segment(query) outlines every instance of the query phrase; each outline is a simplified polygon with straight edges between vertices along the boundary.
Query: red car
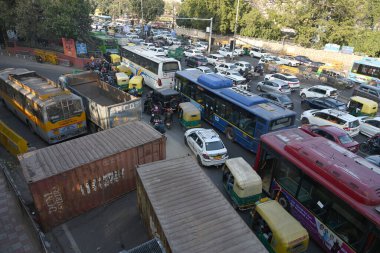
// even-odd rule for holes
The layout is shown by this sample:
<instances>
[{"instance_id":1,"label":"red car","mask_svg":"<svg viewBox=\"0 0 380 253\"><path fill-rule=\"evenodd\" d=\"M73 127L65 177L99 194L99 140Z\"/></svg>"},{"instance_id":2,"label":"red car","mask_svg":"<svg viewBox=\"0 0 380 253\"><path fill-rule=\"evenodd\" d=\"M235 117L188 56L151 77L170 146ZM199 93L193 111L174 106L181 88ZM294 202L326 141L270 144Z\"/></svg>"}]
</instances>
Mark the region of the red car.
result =
<instances>
[{"instance_id":1,"label":"red car","mask_svg":"<svg viewBox=\"0 0 380 253\"><path fill-rule=\"evenodd\" d=\"M320 136L330 140L334 142L352 152L355 153L358 151L359 147L359 143L352 139L352 137L347 134L347 132L342 129L338 128L337 127L328 125L324 126L309 125L305 124L300 127L300 129L313 136Z\"/></svg>"}]
</instances>

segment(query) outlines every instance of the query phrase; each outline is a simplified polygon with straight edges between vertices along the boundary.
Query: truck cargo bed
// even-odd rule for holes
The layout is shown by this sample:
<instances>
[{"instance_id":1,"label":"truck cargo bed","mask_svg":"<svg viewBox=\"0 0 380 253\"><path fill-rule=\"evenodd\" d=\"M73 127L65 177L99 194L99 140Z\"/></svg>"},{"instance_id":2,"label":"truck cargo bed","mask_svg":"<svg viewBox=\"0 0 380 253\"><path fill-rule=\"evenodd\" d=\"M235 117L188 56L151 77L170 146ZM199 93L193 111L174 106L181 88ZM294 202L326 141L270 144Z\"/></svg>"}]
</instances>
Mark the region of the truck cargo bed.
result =
<instances>
[{"instance_id":1,"label":"truck cargo bed","mask_svg":"<svg viewBox=\"0 0 380 253\"><path fill-rule=\"evenodd\" d=\"M98 82L91 82L89 83L82 84L74 86L76 87L74 88L79 92L85 95L92 100L99 104L103 106L108 106L116 104L123 102L123 100L121 100L116 97L114 97L106 96L104 90L99 87L97 83Z\"/></svg>"}]
</instances>

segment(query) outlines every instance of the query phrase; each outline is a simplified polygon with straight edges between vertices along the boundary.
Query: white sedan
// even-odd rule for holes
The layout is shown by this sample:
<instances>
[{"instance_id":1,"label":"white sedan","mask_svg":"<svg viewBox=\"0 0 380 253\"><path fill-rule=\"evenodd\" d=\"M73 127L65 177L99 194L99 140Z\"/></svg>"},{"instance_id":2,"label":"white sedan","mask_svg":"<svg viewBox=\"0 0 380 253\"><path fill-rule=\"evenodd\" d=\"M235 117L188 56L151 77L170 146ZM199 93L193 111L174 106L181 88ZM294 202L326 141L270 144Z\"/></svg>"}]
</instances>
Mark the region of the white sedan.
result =
<instances>
[{"instance_id":1,"label":"white sedan","mask_svg":"<svg viewBox=\"0 0 380 253\"><path fill-rule=\"evenodd\" d=\"M360 119L360 130L358 131L364 135L371 137L378 133L380 133L380 117L371 118L367 117L359 117Z\"/></svg>"},{"instance_id":2,"label":"white sedan","mask_svg":"<svg viewBox=\"0 0 380 253\"><path fill-rule=\"evenodd\" d=\"M200 50L196 49L190 49L185 51L184 50L184 55L187 57L199 55L203 55L203 54Z\"/></svg>"}]
</instances>

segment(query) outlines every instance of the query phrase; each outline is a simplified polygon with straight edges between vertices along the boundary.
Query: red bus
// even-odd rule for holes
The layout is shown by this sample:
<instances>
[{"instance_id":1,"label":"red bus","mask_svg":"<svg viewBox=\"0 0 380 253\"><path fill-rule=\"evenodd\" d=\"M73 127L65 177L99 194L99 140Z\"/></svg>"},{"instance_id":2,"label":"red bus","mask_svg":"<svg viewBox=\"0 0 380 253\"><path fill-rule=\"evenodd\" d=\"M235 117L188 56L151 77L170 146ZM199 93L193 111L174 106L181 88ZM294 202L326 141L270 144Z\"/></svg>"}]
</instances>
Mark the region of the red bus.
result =
<instances>
[{"instance_id":1,"label":"red bus","mask_svg":"<svg viewBox=\"0 0 380 253\"><path fill-rule=\"evenodd\" d=\"M263 179L263 190L273 198L277 199L283 207L302 223L314 240L327 252L345 252L350 253L355 252L376 253L380 252L380 168L334 143L321 137L313 137L297 128L269 133L261 136L260 146L256 158L255 169Z\"/></svg>"}]
</instances>

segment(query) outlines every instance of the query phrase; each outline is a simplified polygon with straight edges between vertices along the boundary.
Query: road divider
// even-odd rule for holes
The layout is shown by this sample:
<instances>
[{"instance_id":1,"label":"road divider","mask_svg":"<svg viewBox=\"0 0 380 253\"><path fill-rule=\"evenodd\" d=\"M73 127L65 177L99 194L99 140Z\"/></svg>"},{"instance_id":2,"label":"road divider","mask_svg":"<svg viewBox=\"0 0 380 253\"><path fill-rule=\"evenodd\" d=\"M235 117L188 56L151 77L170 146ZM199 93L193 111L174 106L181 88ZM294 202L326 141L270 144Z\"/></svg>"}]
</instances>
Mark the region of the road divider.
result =
<instances>
[{"instance_id":1,"label":"road divider","mask_svg":"<svg viewBox=\"0 0 380 253\"><path fill-rule=\"evenodd\" d=\"M28 144L26 140L19 135L8 127L4 122L0 121L0 142L11 154L16 155L21 154L27 152L28 148Z\"/></svg>"}]
</instances>

